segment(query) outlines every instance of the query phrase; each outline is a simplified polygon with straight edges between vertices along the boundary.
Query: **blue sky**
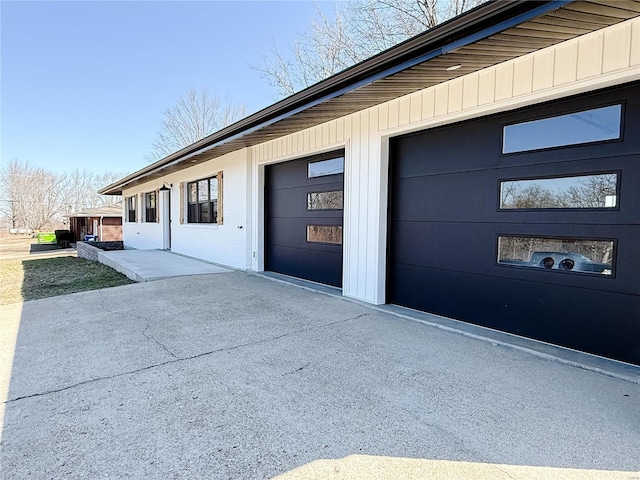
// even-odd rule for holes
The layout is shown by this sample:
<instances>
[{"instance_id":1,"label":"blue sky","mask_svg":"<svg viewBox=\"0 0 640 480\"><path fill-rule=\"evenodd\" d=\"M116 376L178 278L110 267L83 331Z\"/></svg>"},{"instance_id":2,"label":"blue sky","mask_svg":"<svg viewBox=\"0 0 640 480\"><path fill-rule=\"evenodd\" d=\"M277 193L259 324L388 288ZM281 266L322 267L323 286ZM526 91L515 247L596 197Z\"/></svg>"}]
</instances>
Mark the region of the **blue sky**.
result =
<instances>
[{"instance_id":1,"label":"blue sky","mask_svg":"<svg viewBox=\"0 0 640 480\"><path fill-rule=\"evenodd\" d=\"M251 113L276 102L276 91L252 66L261 65L263 55L275 42L285 52L295 36L308 28L317 5L329 11L333 3L298 1L241 1L231 2L209 1L180 2L174 1L68 1L4 1L0 2L1 28L1 162L17 159L57 172L84 169L95 171L131 172L147 165L145 157L149 152L163 112L191 89L205 89L220 98L243 102Z\"/></svg>"}]
</instances>

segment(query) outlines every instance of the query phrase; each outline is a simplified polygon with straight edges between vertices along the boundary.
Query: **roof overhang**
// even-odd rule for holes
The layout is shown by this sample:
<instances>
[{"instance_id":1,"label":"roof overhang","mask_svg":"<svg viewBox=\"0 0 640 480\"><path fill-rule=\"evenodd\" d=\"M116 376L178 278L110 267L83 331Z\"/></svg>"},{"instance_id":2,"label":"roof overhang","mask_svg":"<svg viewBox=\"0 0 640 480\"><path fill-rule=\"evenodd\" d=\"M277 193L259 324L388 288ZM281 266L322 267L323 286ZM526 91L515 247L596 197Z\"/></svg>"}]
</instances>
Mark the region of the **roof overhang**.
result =
<instances>
[{"instance_id":1,"label":"roof overhang","mask_svg":"<svg viewBox=\"0 0 640 480\"><path fill-rule=\"evenodd\" d=\"M96 217L115 218L122 217L123 213L122 210L122 203L116 203L118 204L100 207L92 208L72 213L66 216L70 218L87 218Z\"/></svg>"},{"instance_id":2,"label":"roof overhang","mask_svg":"<svg viewBox=\"0 0 640 480\"><path fill-rule=\"evenodd\" d=\"M105 218L120 218L124 215L122 213L116 214L110 213L112 214L98 214L76 213L72 213L74 214L65 215L65 217L72 218L98 218L102 217Z\"/></svg>"},{"instance_id":3,"label":"roof overhang","mask_svg":"<svg viewBox=\"0 0 640 480\"><path fill-rule=\"evenodd\" d=\"M640 15L640 0L557 0L541 1L495 0L473 9L331 77L282 100L105 187L98 193L109 195L121 195L123 190L243 148L255 145L321 124L326 122L447 81L609 26ZM457 70L446 70L452 65L462 65Z\"/></svg>"}]
</instances>

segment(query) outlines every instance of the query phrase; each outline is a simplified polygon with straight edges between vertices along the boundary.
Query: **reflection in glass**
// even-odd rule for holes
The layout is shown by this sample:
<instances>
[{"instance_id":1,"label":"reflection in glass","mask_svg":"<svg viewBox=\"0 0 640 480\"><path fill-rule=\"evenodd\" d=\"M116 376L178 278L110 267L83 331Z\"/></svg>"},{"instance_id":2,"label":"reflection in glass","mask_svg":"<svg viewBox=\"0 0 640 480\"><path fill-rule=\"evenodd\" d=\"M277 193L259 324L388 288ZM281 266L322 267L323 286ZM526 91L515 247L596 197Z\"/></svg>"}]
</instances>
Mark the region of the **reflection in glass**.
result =
<instances>
[{"instance_id":1,"label":"reflection in glass","mask_svg":"<svg viewBox=\"0 0 640 480\"><path fill-rule=\"evenodd\" d=\"M556 178L504 181L500 182L500 209L539 209L562 208L615 208L617 204L616 190L617 184L617 174L613 173Z\"/></svg>"},{"instance_id":2,"label":"reflection in glass","mask_svg":"<svg viewBox=\"0 0 640 480\"><path fill-rule=\"evenodd\" d=\"M151 192L146 194L146 207L149 208L155 208L156 206L156 196L155 192Z\"/></svg>"},{"instance_id":3,"label":"reflection in glass","mask_svg":"<svg viewBox=\"0 0 640 480\"><path fill-rule=\"evenodd\" d=\"M614 255L614 241L600 240L587 240L564 238L551 238L502 236L498 240L498 264L570 272L575 272L605 275L611 275Z\"/></svg>"},{"instance_id":4,"label":"reflection in glass","mask_svg":"<svg viewBox=\"0 0 640 480\"><path fill-rule=\"evenodd\" d=\"M202 180L198 181L198 201L200 202L207 201L209 198L208 182L205 178L205 180Z\"/></svg>"},{"instance_id":5,"label":"reflection in glass","mask_svg":"<svg viewBox=\"0 0 640 480\"><path fill-rule=\"evenodd\" d=\"M208 203L199 203L198 205L199 217L199 221L202 223L212 223L210 222L209 211L209 205L211 205L207 202Z\"/></svg>"},{"instance_id":6,"label":"reflection in glass","mask_svg":"<svg viewBox=\"0 0 640 480\"><path fill-rule=\"evenodd\" d=\"M581 144L591 142L618 139L621 135L621 104L579 112L505 126L503 130L503 153L512 153L561 146Z\"/></svg>"},{"instance_id":7,"label":"reflection in glass","mask_svg":"<svg viewBox=\"0 0 640 480\"><path fill-rule=\"evenodd\" d=\"M148 192L150 193L145 193L144 197L145 203L145 222L156 222L156 192Z\"/></svg>"},{"instance_id":8,"label":"reflection in glass","mask_svg":"<svg viewBox=\"0 0 640 480\"><path fill-rule=\"evenodd\" d=\"M331 159L312 162L308 162L308 176L309 178L329 175L340 174L344 172L344 157L339 157Z\"/></svg>"},{"instance_id":9,"label":"reflection in glass","mask_svg":"<svg viewBox=\"0 0 640 480\"><path fill-rule=\"evenodd\" d=\"M334 210L343 208L343 191L330 191L328 192L313 192L307 194L307 210Z\"/></svg>"},{"instance_id":10,"label":"reflection in glass","mask_svg":"<svg viewBox=\"0 0 640 480\"><path fill-rule=\"evenodd\" d=\"M310 242L319 243L342 244L342 226L327 226L307 225L307 241Z\"/></svg>"},{"instance_id":11,"label":"reflection in glass","mask_svg":"<svg viewBox=\"0 0 640 480\"><path fill-rule=\"evenodd\" d=\"M214 178L210 178L209 183L210 181L210 200L212 200L217 199L218 195L218 181L217 177L212 177Z\"/></svg>"},{"instance_id":12,"label":"reflection in glass","mask_svg":"<svg viewBox=\"0 0 640 480\"><path fill-rule=\"evenodd\" d=\"M218 207L217 203L218 191L218 177L210 177L212 178L203 179L193 182L187 184L188 192L188 215L187 219L188 223L217 223Z\"/></svg>"},{"instance_id":13,"label":"reflection in glass","mask_svg":"<svg viewBox=\"0 0 640 480\"><path fill-rule=\"evenodd\" d=\"M127 212L127 221L130 222L136 222L136 196L131 196L126 198Z\"/></svg>"}]
</instances>

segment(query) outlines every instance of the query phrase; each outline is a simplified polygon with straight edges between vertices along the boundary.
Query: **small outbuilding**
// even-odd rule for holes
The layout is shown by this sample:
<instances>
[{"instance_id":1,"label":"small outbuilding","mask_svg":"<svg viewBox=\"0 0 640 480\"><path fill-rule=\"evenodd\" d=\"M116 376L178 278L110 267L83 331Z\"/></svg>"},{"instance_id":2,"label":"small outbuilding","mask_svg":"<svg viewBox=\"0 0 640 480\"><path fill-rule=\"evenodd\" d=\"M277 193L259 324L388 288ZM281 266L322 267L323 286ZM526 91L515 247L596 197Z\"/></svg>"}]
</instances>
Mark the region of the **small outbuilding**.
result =
<instances>
[{"instance_id":1,"label":"small outbuilding","mask_svg":"<svg viewBox=\"0 0 640 480\"><path fill-rule=\"evenodd\" d=\"M73 234L76 241L82 241L88 236L94 237L95 240L104 241L120 241L123 239L122 232L122 202L117 204L94 208L86 209L69 215L69 219L70 229Z\"/></svg>"}]
</instances>

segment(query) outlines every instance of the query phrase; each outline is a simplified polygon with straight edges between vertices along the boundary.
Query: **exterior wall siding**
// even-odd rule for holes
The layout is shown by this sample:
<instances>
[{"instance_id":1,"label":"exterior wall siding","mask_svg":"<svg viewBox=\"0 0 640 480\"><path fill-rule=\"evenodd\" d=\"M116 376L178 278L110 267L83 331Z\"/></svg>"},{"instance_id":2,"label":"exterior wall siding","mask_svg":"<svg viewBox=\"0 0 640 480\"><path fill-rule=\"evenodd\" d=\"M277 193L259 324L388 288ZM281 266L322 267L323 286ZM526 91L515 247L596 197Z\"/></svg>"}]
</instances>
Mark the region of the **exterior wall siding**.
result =
<instances>
[{"instance_id":1,"label":"exterior wall siding","mask_svg":"<svg viewBox=\"0 0 640 480\"><path fill-rule=\"evenodd\" d=\"M258 226L251 239L253 259L250 267L259 271L264 267L259 258L263 250L261 214L262 191L261 172L265 164L294 159L332 149L345 148L344 272L343 289L344 295L375 303L385 303L386 249L386 221L388 162L387 153L388 137L476 117L509 110L640 79L640 19L636 18L613 26L423 90L347 116L251 148L253 187L253 206L251 210Z\"/></svg>"}]
</instances>

